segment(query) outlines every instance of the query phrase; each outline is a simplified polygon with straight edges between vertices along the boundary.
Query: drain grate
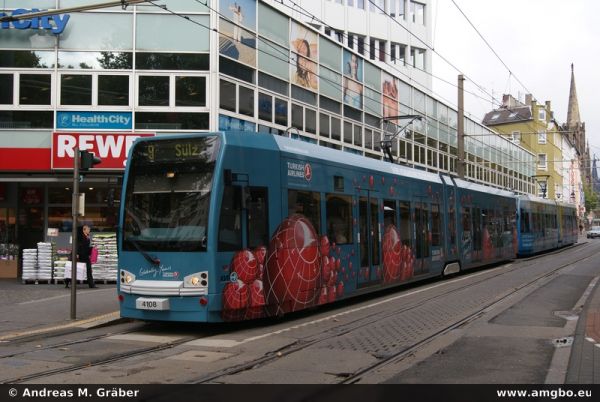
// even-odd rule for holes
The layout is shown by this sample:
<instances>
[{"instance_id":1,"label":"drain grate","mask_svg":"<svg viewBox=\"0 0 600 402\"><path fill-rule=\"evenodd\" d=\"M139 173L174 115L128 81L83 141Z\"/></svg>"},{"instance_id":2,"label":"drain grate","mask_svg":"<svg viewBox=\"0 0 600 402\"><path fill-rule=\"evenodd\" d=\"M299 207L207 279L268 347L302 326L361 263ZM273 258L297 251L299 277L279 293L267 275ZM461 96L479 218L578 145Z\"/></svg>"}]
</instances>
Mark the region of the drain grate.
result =
<instances>
[{"instance_id":1,"label":"drain grate","mask_svg":"<svg viewBox=\"0 0 600 402\"><path fill-rule=\"evenodd\" d=\"M553 342L554 346L557 347L564 347L571 346L573 342L573 337L564 337L562 338L554 339Z\"/></svg>"}]
</instances>

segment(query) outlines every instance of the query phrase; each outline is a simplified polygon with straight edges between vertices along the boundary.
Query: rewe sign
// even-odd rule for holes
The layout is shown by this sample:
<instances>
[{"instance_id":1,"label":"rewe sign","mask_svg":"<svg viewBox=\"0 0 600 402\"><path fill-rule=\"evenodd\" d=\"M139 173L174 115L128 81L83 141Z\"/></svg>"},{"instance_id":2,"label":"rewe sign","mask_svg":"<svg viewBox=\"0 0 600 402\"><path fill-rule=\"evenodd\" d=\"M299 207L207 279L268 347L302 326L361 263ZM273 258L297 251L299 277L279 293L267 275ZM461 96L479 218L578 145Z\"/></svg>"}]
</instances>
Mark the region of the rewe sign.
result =
<instances>
[{"instance_id":1,"label":"rewe sign","mask_svg":"<svg viewBox=\"0 0 600 402\"><path fill-rule=\"evenodd\" d=\"M54 132L52 139L52 169L73 169L74 148L78 146L80 150L86 150L92 152L98 157L102 159L102 163L96 165L93 169L123 170L125 166L129 150L132 144L137 138L142 137L154 136L154 134L148 133L74 133Z\"/></svg>"}]
</instances>

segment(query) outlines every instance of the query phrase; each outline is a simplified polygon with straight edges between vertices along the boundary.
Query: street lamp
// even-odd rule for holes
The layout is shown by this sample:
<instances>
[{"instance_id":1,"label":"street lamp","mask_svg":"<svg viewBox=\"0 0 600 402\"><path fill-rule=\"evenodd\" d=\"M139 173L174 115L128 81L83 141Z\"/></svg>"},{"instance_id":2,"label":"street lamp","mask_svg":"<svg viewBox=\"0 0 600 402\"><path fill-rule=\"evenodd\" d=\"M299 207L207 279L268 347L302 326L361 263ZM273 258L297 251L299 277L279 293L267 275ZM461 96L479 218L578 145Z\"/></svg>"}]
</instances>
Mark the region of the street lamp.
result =
<instances>
[{"instance_id":1,"label":"street lamp","mask_svg":"<svg viewBox=\"0 0 600 402\"><path fill-rule=\"evenodd\" d=\"M380 143L382 149L387 157L390 163L394 163L394 158L391 149L392 145L392 141L401 133L411 124L416 120L423 121L424 117L420 115L402 115L398 116L391 116L382 118L381 121L400 120L410 120L403 126L398 128L394 134L385 133L384 138Z\"/></svg>"}]
</instances>

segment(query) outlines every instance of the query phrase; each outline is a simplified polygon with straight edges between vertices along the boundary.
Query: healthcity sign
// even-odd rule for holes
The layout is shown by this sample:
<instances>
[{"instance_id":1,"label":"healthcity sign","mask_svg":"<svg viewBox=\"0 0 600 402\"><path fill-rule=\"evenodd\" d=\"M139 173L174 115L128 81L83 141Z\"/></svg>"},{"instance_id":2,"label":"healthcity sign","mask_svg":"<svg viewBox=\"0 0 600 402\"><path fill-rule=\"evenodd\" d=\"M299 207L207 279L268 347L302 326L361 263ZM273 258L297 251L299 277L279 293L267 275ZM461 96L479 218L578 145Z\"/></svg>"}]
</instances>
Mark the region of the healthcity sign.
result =
<instances>
[{"instance_id":1,"label":"healthcity sign","mask_svg":"<svg viewBox=\"0 0 600 402\"><path fill-rule=\"evenodd\" d=\"M34 17L27 19L23 19L8 21L3 19L1 25L1 29L10 29L12 24L12 28L20 30L35 29L39 29L48 30L57 35L63 32L71 15L68 14L56 15L51 15L38 17ZM39 12L46 10L33 9L29 10L25 9L16 9L10 14L4 13L0 13L0 18L7 17L14 17L20 15Z\"/></svg>"}]
</instances>

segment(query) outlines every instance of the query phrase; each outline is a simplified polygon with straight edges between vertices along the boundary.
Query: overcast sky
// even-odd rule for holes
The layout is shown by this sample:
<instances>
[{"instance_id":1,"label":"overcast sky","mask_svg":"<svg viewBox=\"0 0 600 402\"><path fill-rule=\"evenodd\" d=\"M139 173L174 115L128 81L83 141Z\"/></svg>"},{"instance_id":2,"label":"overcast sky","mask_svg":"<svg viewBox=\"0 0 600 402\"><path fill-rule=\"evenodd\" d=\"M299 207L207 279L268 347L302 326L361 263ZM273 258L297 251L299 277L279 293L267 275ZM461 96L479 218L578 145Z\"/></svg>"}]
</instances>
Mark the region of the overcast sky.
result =
<instances>
[{"instance_id":1,"label":"overcast sky","mask_svg":"<svg viewBox=\"0 0 600 402\"><path fill-rule=\"evenodd\" d=\"M454 0L513 73L509 80L509 72L478 35L451 0L432 0L433 16L433 47L475 83L485 88L487 94L481 92L468 80L464 89L478 93L484 100L465 93L465 108L475 120L481 121L484 114L492 109L491 94L500 103L503 93L510 93L516 97L530 91L538 102L551 101L556 120L561 124L566 121L571 72L571 63L574 63L575 78L581 118L586 124L586 134L591 153L600 156L600 84L598 79L600 70L600 0ZM458 72L434 54L433 65L433 74L456 84ZM434 92L456 105L457 89L434 79L433 86ZM516 78L527 88L523 88Z\"/></svg>"}]
</instances>

